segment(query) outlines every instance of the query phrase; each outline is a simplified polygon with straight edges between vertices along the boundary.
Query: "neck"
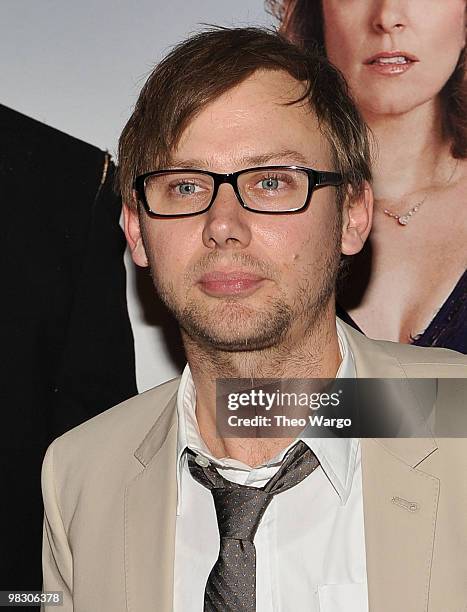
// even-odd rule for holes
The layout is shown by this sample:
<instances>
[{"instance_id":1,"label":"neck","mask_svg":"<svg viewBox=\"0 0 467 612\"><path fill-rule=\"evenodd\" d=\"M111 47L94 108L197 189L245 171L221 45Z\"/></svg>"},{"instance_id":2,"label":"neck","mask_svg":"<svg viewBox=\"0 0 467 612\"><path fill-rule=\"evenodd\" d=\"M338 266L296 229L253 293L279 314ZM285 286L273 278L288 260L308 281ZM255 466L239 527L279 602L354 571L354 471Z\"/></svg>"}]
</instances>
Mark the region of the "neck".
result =
<instances>
[{"instance_id":1,"label":"neck","mask_svg":"<svg viewBox=\"0 0 467 612\"><path fill-rule=\"evenodd\" d=\"M450 151L450 146L443 134L440 101L436 100L420 106L406 113L394 115L376 115L364 112L364 117L376 139L376 152L373 170L373 187L376 200L396 202L414 193L439 186L448 176L452 168L453 161Z\"/></svg>"},{"instance_id":2,"label":"neck","mask_svg":"<svg viewBox=\"0 0 467 612\"><path fill-rule=\"evenodd\" d=\"M328 308L320 319L309 330L294 330L278 345L255 351L227 352L210 347L182 332L185 349L193 378L197 394L196 414L201 436L214 456L235 458L249 465L257 465L273 457L283 448L289 445L292 439L288 438L275 439L271 438L224 438L219 435L216 425L216 378L334 378L336 374L341 360L337 335L333 301Z\"/></svg>"}]
</instances>

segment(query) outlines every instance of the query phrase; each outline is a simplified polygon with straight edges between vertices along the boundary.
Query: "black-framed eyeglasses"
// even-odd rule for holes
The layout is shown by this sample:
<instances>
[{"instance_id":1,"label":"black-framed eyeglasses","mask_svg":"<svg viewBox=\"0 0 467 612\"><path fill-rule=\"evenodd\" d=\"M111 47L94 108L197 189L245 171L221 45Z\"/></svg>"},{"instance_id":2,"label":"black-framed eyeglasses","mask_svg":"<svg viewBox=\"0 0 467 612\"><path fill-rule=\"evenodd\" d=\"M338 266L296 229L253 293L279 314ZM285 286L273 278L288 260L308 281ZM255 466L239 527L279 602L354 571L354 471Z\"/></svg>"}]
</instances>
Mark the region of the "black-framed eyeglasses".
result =
<instances>
[{"instance_id":1,"label":"black-framed eyeglasses","mask_svg":"<svg viewBox=\"0 0 467 612\"><path fill-rule=\"evenodd\" d=\"M249 168L232 173L224 174L196 169L169 169L150 172L141 175L136 178L133 185L139 200L151 216L160 217L174 217L191 216L204 213L211 207L216 198L220 185L226 183L231 185L242 207L252 212L268 214L278 214L298 212L307 207L314 191L325 186L340 186L343 182L342 174L332 172L320 171L300 166L273 166Z\"/></svg>"}]
</instances>

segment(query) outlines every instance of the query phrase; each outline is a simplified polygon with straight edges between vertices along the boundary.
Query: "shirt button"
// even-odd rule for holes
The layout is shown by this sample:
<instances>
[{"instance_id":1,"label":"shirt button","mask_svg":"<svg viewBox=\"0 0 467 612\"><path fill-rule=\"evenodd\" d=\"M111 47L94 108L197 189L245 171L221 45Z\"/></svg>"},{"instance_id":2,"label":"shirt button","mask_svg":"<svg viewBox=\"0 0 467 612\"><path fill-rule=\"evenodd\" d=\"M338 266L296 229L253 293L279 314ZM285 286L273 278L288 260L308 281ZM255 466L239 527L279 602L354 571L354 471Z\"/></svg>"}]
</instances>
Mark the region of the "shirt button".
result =
<instances>
[{"instance_id":1,"label":"shirt button","mask_svg":"<svg viewBox=\"0 0 467 612\"><path fill-rule=\"evenodd\" d=\"M195 457L195 461L199 466L204 467L208 467L210 464L209 460L205 457L200 455L198 455Z\"/></svg>"}]
</instances>

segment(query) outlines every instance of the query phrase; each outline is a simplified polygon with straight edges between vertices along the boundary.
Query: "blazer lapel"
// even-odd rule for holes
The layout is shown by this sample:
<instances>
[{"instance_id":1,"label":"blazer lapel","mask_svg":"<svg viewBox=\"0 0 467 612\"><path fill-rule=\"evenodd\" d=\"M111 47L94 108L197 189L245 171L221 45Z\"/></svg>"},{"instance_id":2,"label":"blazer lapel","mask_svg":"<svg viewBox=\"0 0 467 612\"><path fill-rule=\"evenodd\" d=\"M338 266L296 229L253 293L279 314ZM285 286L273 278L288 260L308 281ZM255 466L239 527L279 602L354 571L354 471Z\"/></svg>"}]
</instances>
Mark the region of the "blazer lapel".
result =
<instances>
[{"instance_id":1,"label":"blazer lapel","mask_svg":"<svg viewBox=\"0 0 467 612\"><path fill-rule=\"evenodd\" d=\"M440 482L438 478L423 471L423 461L438 449L433 437L420 438L362 439L362 477L369 606L370 612L392 612L396 610L409 610L413 612L427 612ZM370 341L346 326L347 335L355 360L357 377L406 379L406 375L399 362L379 345ZM394 408L408 415L420 415L420 406L417 400L421 394L420 388L408 381L406 387L401 385L401 393ZM422 393L429 394L423 398L425 405L429 402L430 385L426 384Z\"/></svg>"},{"instance_id":2,"label":"blazer lapel","mask_svg":"<svg viewBox=\"0 0 467 612\"><path fill-rule=\"evenodd\" d=\"M177 491L176 470L177 431L175 395L167 405L135 453L136 458L145 468L127 486L125 496L125 581L128 612L147 612L152 609L161 612L173 612L173 579Z\"/></svg>"},{"instance_id":3,"label":"blazer lapel","mask_svg":"<svg viewBox=\"0 0 467 612\"><path fill-rule=\"evenodd\" d=\"M436 445L429 439L389 439L385 440L363 439L362 444L362 468L364 515L369 604L370 612L392 612L396 610L409 610L413 612L427 612L430 578L439 491L439 480L435 477L413 468L415 464L436 450ZM403 444L412 446L404 456Z\"/></svg>"}]
</instances>

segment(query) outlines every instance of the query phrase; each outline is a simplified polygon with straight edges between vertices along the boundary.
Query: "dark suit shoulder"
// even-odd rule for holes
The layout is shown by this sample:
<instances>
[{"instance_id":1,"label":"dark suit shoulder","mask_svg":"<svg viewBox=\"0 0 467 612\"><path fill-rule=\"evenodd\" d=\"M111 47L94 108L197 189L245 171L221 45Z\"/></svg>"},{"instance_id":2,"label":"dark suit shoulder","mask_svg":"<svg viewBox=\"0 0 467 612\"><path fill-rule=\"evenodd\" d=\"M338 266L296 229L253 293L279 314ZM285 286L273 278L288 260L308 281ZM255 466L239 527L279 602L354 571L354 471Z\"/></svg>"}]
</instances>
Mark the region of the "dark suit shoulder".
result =
<instances>
[{"instance_id":1,"label":"dark suit shoulder","mask_svg":"<svg viewBox=\"0 0 467 612\"><path fill-rule=\"evenodd\" d=\"M24 165L27 165L32 153L47 152L55 149L63 154L72 152L86 157L86 164L91 160L100 158L102 152L99 148L33 118L23 114L16 110L0 104L0 126L2 134L2 149L11 148L20 152L20 144L26 144L27 148L23 152L22 160ZM49 153L41 161L43 165L49 159L50 168L56 167L57 159L50 159Z\"/></svg>"}]
</instances>

